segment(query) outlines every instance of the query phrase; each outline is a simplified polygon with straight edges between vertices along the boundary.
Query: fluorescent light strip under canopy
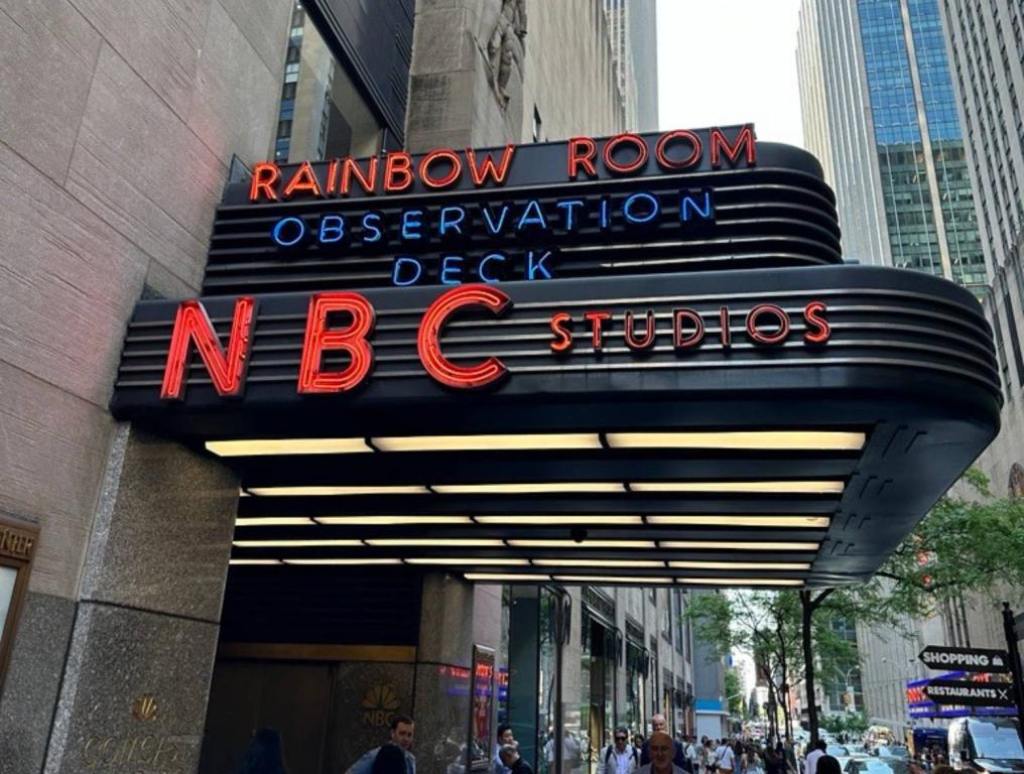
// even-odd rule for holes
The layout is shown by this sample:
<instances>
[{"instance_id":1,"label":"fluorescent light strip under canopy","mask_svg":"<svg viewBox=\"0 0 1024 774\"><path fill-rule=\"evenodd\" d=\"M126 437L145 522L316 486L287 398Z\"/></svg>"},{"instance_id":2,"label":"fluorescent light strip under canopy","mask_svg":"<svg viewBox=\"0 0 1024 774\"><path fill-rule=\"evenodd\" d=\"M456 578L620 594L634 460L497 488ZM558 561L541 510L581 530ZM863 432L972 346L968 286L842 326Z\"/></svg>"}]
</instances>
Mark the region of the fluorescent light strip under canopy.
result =
<instances>
[{"instance_id":1,"label":"fluorescent light strip under canopy","mask_svg":"<svg viewBox=\"0 0 1024 774\"><path fill-rule=\"evenodd\" d=\"M297 547L301 548L312 547L359 547L363 545L362 541L354 539L287 539L283 540L233 540L233 545L240 548L266 548L285 547L290 548Z\"/></svg>"},{"instance_id":2,"label":"fluorescent light strip under canopy","mask_svg":"<svg viewBox=\"0 0 1024 774\"><path fill-rule=\"evenodd\" d=\"M589 540L576 541L569 539L508 539L509 547L520 548L560 548L583 549L652 549L656 547L654 541L636 540Z\"/></svg>"},{"instance_id":3,"label":"fluorescent light strip under canopy","mask_svg":"<svg viewBox=\"0 0 1024 774\"><path fill-rule=\"evenodd\" d=\"M708 578L676 577L676 583L687 585L714 585L737 586L801 586L805 585L803 580L789 579L747 578Z\"/></svg>"},{"instance_id":4,"label":"fluorescent light strip under canopy","mask_svg":"<svg viewBox=\"0 0 1024 774\"><path fill-rule=\"evenodd\" d=\"M450 484L432 485L432 489L439 494L524 494L557 493L625 493L625 485L618 482L593 482L579 481L577 482L528 482L477 484Z\"/></svg>"},{"instance_id":5,"label":"fluorescent light strip under canopy","mask_svg":"<svg viewBox=\"0 0 1024 774\"><path fill-rule=\"evenodd\" d=\"M457 558L445 557L443 558L407 558L404 562L410 565L466 566L527 566L531 563L526 559L498 558L487 558L483 557L473 558Z\"/></svg>"},{"instance_id":6,"label":"fluorescent light strip under canopy","mask_svg":"<svg viewBox=\"0 0 1024 774\"><path fill-rule=\"evenodd\" d=\"M468 516L431 515L397 516L391 515L356 515L352 516L316 516L316 522L325 525L363 526L435 525L448 524L470 524L473 520Z\"/></svg>"},{"instance_id":7,"label":"fluorescent light strip under canopy","mask_svg":"<svg viewBox=\"0 0 1024 774\"><path fill-rule=\"evenodd\" d=\"M394 558L313 558L311 559L285 559L281 561L288 565L307 565L338 566L371 566L398 565L402 563L400 559Z\"/></svg>"},{"instance_id":8,"label":"fluorescent light strip under canopy","mask_svg":"<svg viewBox=\"0 0 1024 774\"><path fill-rule=\"evenodd\" d=\"M307 438L303 439L274 439L206 441L205 446L208 451L222 457L331 454L368 453L374 451L363 438Z\"/></svg>"},{"instance_id":9,"label":"fluorescent light strip under canopy","mask_svg":"<svg viewBox=\"0 0 1024 774\"><path fill-rule=\"evenodd\" d=\"M625 568L642 569L664 568L666 563L662 560L620 560L598 559L576 559L562 558L560 559L533 559L532 564L536 566L551 567L601 567L627 569Z\"/></svg>"},{"instance_id":10,"label":"fluorescent light strip under canopy","mask_svg":"<svg viewBox=\"0 0 1024 774\"><path fill-rule=\"evenodd\" d=\"M741 541L663 540L658 545L663 549L677 550L700 549L706 549L732 551L817 551L821 543L810 541Z\"/></svg>"},{"instance_id":11,"label":"fluorescent light strip under canopy","mask_svg":"<svg viewBox=\"0 0 1024 774\"><path fill-rule=\"evenodd\" d=\"M811 562L761 562L727 561L718 562L714 561L685 560L681 561L670 560L667 565L673 569L740 570L777 571L808 571L811 567Z\"/></svg>"},{"instance_id":12,"label":"fluorescent light strip under canopy","mask_svg":"<svg viewBox=\"0 0 1024 774\"><path fill-rule=\"evenodd\" d=\"M777 481L724 481L720 482L674 481L632 482L629 489L636 493L770 493L797 494L842 494L845 483L836 480L813 481ZM563 494L586 493L622 493L626 491L625 484L618 482L569 481L565 482L524 482L453 484L436 484L431 487L435 493L446 495L471 494ZM364 495L427 494L431 491L424 485L341 485L337 486L298 486L252 487L248 489L251 494L261 496L331 496Z\"/></svg>"},{"instance_id":13,"label":"fluorescent light strip under canopy","mask_svg":"<svg viewBox=\"0 0 1024 774\"><path fill-rule=\"evenodd\" d=\"M365 541L367 545L377 547L442 547L461 548L465 547L476 548L504 548L504 540L498 539L474 538L470 539L460 538L386 538L380 539L372 538Z\"/></svg>"},{"instance_id":14,"label":"fluorescent light strip under canopy","mask_svg":"<svg viewBox=\"0 0 1024 774\"><path fill-rule=\"evenodd\" d=\"M679 482L665 481L643 482L630 482L631 491L639 493L655 493L662 492L685 493L707 492L720 493L775 493L798 494L841 494L844 489L843 481L827 480L773 480L771 481L731 481L709 482L687 481Z\"/></svg>"},{"instance_id":15,"label":"fluorescent light strip under canopy","mask_svg":"<svg viewBox=\"0 0 1024 774\"><path fill-rule=\"evenodd\" d=\"M745 527L827 529L831 521L829 516L783 516L767 515L763 516L722 514L718 515L652 515L646 517L647 524L657 526L708 526Z\"/></svg>"},{"instance_id":16,"label":"fluorescent light strip under canopy","mask_svg":"<svg viewBox=\"0 0 1024 774\"><path fill-rule=\"evenodd\" d=\"M491 582L495 583L510 582L545 582L551 580L551 576L547 574L476 573L464 573L465 579L472 581Z\"/></svg>"},{"instance_id":17,"label":"fluorescent light strip under canopy","mask_svg":"<svg viewBox=\"0 0 1024 774\"><path fill-rule=\"evenodd\" d=\"M462 451L501 451L524 450L565 449L602 449L601 437L595 433L558 433L552 434L455 435L449 436L375 437L370 440L374 447L383 452Z\"/></svg>"},{"instance_id":18,"label":"fluorescent light strip under canopy","mask_svg":"<svg viewBox=\"0 0 1024 774\"><path fill-rule=\"evenodd\" d=\"M264 496L333 496L366 495L419 494L429 494L427 487L422 485L383 485L379 486L365 485L353 485L349 486L291 486L269 487L250 487L248 491L253 495Z\"/></svg>"},{"instance_id":19,"label":"fluorescent light strip under canopy","mask_svg":"<svg viewBox=\"0 0 1024 774\"><path fill-rule=\"evenodd\" d=\"M642 525L646 519L639 515L612 514L590 515L565 514L561 515L505 515L467 516L421 514L417 515L376 515L249 517L236 517L236 526L252 527L329 525L350 526L465 525L475 522L488 525L580 526L629 525ZM751 516L722 514L724 515L648 515L645 523L654 526L707 526L827 529L830 523L829 516Z\"/></svg>"},{"instance_id":20,"label":"fluorescent light strip under canopy","mask_svg":"<svg viewBox=\"0 0 1024 774\"><path fill-rule=\"evenodd\" d=\"M280 565L281 561L277 559L229 559L229 565L240 566L274 565Z\"/></svg>"},{"instance_id":21,"label":"fluorescent light strip under canopy","mask_svg":"<svg viewBox=\"0 0 1024 774\"><path fill-rule=\"evenodd\" d=\"M673 582L672 578L666 577L646 577L612 576L566 575L555 575L554 579L560 582L590 584L648 584L652 585L657 584L670 584Z\"/></svg>"},{"instance_id":22,"label":"fluorescent light strip under canopy","mask_svg":"<svg viewBox=\"0 0 1024 774\"><path fill-rule=\"evenodd\" d=\"M474 516L476 523L492 525L547 525L552 526L575 525L640 525L644 522L640 515L517 515L497 516L493 515L481 516Z\"/></svg>"},{"instance_id":23,"label":"fluorescent light strip under canopy","mask_svg":"<svg viewBox=\"0 0 1024 774\"><path fill-rule=\"evenodd\" d=\"M235 525L241 527L259 527L282 526L310 526L314 525L314 521L308 517L237 517L235 521Z\"/></svg>"},{"instance_id":24,"label":"fluorescent light strip under canopy","mask_svg":"<svg viewBox=\"0 0 1024 774\"><path fill-rule=\"evenodd\" d=\"M612 448L646 448L768 450L827 450L856 451L862 449L866 440L865 433L856 432L823 431L724 431L720 432L626 432L606 434L607 445Z\"/></svg>"},{"instance_id":25,"label":"fluorescent light strip under canopy","mask_svg":"<svg viewBox=\"0 0 1024 774\"><path fill-rule=\"evenodd\" d=\"M431 436L375 437L370 440L360 437L338 438L295 438L217 440L205 442L206 450L223 457L368 453L377 450L383 452L480 451L537 450L554 449L602 449L601 436L596 433L535 433L525 434L437 435ZM855 451L863 448L867 436L860 432L808 430L769 431L743 431L615 432L605 434L607 445L612 448L651 449L824 450Z\"/></svg>"}]
</instances>

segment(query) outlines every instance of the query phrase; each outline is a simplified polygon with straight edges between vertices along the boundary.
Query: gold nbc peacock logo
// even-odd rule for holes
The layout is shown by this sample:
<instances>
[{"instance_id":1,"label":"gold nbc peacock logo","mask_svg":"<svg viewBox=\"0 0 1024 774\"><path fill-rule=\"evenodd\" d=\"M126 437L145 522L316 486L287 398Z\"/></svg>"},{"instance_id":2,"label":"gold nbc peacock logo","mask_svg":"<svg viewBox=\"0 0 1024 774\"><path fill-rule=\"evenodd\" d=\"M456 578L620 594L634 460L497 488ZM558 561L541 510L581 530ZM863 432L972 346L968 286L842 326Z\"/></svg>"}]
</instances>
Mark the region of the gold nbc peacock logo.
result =
<instances>
[{"instance_id":1,"label":"gold nbc peacock logo","mask_svg":"<svg viewBox=\"0 0 1024 774\"><path fill-rule=\"evenodd\" d=\"M387 725L392 717L399 708L401 703L395 688L389 684L377 684L367 689L361 701L361 705L363 709L363 719L366 724L375 727L381 727Z\"/></svg>"},{"instance_id":2,"label":"gold nbc peacock logo","mask_svg":"<svg viewBox=\"0 0 1024 774\"><path fill-rule=\"evenodd\" d=\"M158 707L154 696L150 694L145 694L136 698L132 704L132 713L135 718L141 721L150 721L156 718Z\"/></svg>"}]
</instances>

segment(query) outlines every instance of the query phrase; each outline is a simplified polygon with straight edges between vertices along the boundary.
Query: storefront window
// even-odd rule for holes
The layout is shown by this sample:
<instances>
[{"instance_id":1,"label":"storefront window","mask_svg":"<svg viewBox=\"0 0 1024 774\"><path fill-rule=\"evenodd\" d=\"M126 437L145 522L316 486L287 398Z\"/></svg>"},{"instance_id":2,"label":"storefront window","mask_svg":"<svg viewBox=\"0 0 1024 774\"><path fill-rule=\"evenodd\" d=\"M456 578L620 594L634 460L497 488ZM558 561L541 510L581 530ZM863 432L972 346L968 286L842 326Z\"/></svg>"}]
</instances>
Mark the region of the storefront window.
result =
<instances>
[{"instance_id":1,"label":"storefront window","mask_svg":"<svg viewBox=\"0 0 1024 774\"><path fill-rule=\"evenodd\" d=\"M673 638L672 613L671 599L670 590L666 589L659 591L659 613L661 625L661 632L663 637L667 642L672 643Z\"/></svg>"},{"instance_id":2,"label":"storefront window","mask_svg":"<svg viewBox=\"0 0 1024 774\"><path fill-rule=\"evenodd\" d=\"M557 596L548 589L542 589L540 595L539 632L538 726L538 748L542 751L538 758L538 774L547 774L554 771L554 757L556 753L554 738L556 713L556 672L557 666L556 651L556 612Z\"/></svg>"},{"instance_id":3,"label":"storefront window","mask_svg":"<svg viewBox=\"0 0 1024 774\"><path fill-rule=\"evenodd\" d=\"M5 674L12 647L21 604L25 594L34 548L38 535L36 528L10 525L0 522L0 689L2 689Z\"/></svg>"},{"instance_id":4,"label":"storefront window","mask_svg":"<svg viewBox=\"0 0 1024 774\"><path fill-rule=\"evenodd\" d=\"M6 624L14 596L15 583L17 579L18 573L14 567L0 566L0 640L2 640L5 633Z\"/></svg>"},{"instance_id":5,"label":"storefront window","mask_svg":"<svg viewBox=\"0 0 1024 774\"><path fill-rule=\"evenodd\" d=\"M644 665L644 651L642 645L632 641L627 641L626 648L626 693L623 722L634 733L642 732L644 725L643 719Z\"/></svg>"}]
</instances>

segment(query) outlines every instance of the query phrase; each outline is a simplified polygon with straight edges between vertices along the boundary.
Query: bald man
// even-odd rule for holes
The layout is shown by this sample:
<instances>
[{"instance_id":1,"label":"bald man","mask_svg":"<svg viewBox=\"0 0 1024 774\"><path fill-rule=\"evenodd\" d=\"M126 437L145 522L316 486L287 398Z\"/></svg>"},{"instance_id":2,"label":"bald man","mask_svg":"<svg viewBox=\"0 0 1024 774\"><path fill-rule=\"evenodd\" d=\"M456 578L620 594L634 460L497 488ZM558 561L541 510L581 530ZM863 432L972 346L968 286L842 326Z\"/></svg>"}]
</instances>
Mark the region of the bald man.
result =
<instances>
[{"instance_id":1,"label":"bald man","mask_svg":"<svg viewBox=\"0 0 1024 774\"><path fill-rule=\"evenodd\" d=\"M674 763L674 758L678 744L673 738L663 731L655 731L649 738L645 749L649 749L650 761L637 770L637 774L684 774L684 769Z\"/></svg>"},{"instance_id":2,"label":"bald man","mask_svg":"<svg viewBox=\"0 0 1024 774\"><path fill-rule=\"evenodd\" d=\"M681 743L673 740L674 750L672 761L675 766L688 774L692 774L691 764L687 758ZM653 733L663 733L668 735L668 728L667 721L664 715L659 713L654 715L651 720L652 728ZM641 768L652 762L652 758L650 752L650 743L653 738L653 736L645 742L641 752Z\"/></svg>"}]
</instances>

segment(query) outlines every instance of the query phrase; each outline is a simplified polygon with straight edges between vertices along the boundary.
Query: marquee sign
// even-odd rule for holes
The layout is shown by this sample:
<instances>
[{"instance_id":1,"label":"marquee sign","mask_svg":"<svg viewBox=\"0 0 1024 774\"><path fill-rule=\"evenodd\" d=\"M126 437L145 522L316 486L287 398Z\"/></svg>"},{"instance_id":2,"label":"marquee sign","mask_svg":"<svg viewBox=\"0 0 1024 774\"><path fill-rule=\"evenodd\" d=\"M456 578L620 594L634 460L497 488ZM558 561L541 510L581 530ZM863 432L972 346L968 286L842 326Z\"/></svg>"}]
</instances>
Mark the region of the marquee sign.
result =
<instances>
[{"instance_id":1,"label":"marquee sign","mask_svg":"<svg viewBox=\"0 0 1024 774\"><path fill-rule=\"evenodd\" d=\"M792 228L797 211L807 218L815 203L826 221L834 217L827 189L798 167L805 157L788 158L773 145L760 154L751 125L646 135L624 134L608 138L573 137L566 142L479 151L440 149L416 156L400 150L362 160L349 157L283 167L269 161L255 166L251 180L230 188L215 227L210 269L217 283L220 242L240 239L235 223L244 221L249 247L232 251L229 281L240 289L282 290L309 286L293 385L299 395L351 392L367 383L384 342L377 342L378 311L357 280L337 284L333 269L357 261L391 262L390 279L378 277L374 285L407 287L435 282L447 287L417 312L416 355L425 374L444 387L460 390L496 387L509 376L510 368L496 351L471 360L447 355L441 341L450 324L467 315L484 323L508 319L517 302L501 287L505 280L554 280L565 256L625 252L636 259L574 269L589 274L678 272L679 261L646 258L663 250L736 253L714 259L741 262L738 233L751 233L758 208L788 218L764 217L765 229ZM784 308L769 298L747 297L696 309L681 302L656 308L640 299L621 308L564 306L545 311L546 333L540 341L551 363L565 365L586 354L632 353L638 364L661 350L683 357L714 349L726 353L746 347L768 350L800 343L813 348L827 344L831 334L827 302L810 297L798 308ZM163 401L183 401L188 377L198 365L220 398L243 396L258 328L265 317L257 292L235 294L227 330L218 331L203 300L183 301L175 310L158 394ZM764 159L773 188L770 205L752 194L749 174ZM828 250L835 237L822 228L816 236ZM291 276L312 262L315 275ZM269 271L277 280L268 286L260 273ZM797 171L779 172L780 158Z\"/></svg>"},{"instance_id":2,"label":"marquee sign","mask_svg":"<svg viewBox=\"0 0 1024 774\"><path fill-rule=\"evenodd\" d=\"M113 414L230 460L244 489L233 557L245 563L450 564L471 580L584 582L643 576L653 583L794 585L864 579L993 436L998 421L999 381L989 329L971 294L936 277L875 267L843 265L834 198L814 157L796 148L757 141L746 125L484 149L449 149L254 167L251 179L230 184L216 214L201 298L140 301L129 323L111 407ZM806 444L842 436L850 446L820 449Z\"/></svg>"}]
</instances>

